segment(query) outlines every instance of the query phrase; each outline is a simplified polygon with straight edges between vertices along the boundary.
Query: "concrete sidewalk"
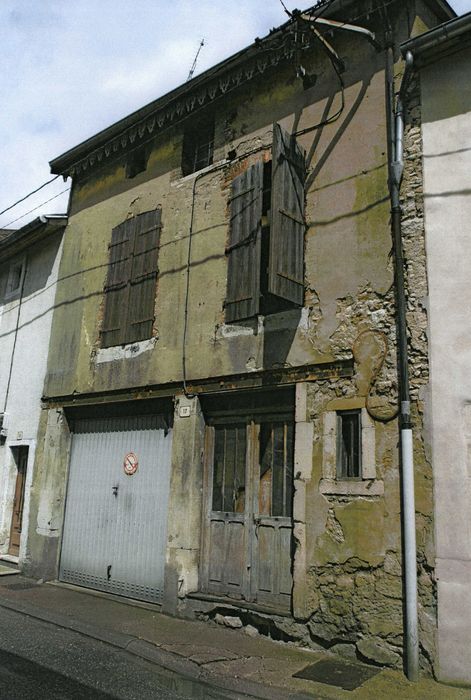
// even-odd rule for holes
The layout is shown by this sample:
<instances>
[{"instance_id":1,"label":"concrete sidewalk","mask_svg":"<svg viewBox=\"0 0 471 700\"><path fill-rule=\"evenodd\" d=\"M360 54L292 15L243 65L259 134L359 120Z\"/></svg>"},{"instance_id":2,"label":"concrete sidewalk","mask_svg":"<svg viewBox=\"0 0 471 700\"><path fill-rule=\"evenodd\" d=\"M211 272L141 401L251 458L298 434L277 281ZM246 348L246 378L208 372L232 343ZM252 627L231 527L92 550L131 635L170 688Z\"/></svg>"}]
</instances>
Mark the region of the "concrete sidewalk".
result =
<instances>
[{"instance_id":1,"label":"concrete sidewalk","mask_svg":"<svg viewBox=\"0 0 471 700\"><path fill-rule=\"evenodd\" d=\"M241 697L245 695L268 700L300 700L310 698L361 698L378 700L382 698L395 699L448 700L471 699L471 690L445 686L425 678L416 684L409 683L399 671L381 670L353 690L345 690L333 685L292 677L307 666L332 659L339 661L348 675L351 665L328 653L305 650L292 645L273 641L259 635L249 636L242 631L204 622L183 620L162 615L157 608L132 605L120 600L63 585L37 583L20 575L3 575L0 580L0 606L7 608L102 641L195 680L206 682L228 693L228 697Z\"/></svg>"}]
</instances>

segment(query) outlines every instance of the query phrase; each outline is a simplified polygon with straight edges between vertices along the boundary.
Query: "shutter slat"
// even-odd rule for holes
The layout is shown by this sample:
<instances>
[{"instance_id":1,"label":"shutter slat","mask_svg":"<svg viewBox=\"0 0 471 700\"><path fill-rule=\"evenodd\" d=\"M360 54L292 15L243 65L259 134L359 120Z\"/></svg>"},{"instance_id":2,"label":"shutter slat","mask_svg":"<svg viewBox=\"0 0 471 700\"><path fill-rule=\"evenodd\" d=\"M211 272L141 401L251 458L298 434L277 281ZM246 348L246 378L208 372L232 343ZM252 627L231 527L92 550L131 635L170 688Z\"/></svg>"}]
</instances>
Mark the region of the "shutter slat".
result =
<instances>
[{"instance_id":1,"label":"shutter slat","mask_svg":"<svg viewBox=\"0 0 471 700\"><path fill-rule=\"evenodd\" d=\"M304 154L294 139L279 124L275 124L273 132L271 213L268 283L268 292L302 307L304 300L304 235L305 231L304 214L304 179L305 163Z\"/></svg>"},{"instance_id":2,"label":"shutter slat","mask_svg":"<svg viewBox=\"0 0 471 700\"><path fill-rule=\"evenodd\" d=\"M261 227L263 196L263 164L260 160L233 180L230 205L231 209L230 231L229 244L226 250L228 257L228 277L226 303L226 323L253 317L259 312L260 289Z\"/></svg>"}]
</instances>

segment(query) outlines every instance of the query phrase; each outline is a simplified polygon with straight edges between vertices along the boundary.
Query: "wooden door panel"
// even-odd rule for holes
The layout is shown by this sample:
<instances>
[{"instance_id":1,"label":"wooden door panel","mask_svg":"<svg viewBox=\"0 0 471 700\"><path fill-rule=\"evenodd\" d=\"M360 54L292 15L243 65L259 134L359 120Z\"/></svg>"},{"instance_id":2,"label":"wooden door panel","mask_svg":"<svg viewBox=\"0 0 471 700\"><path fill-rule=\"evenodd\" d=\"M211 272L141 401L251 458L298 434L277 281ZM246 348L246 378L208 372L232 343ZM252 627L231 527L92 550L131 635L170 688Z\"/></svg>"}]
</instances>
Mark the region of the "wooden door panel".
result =
<instances>
[{"instance_id":1,"label":"wooden door panel","mask_svg":"<svg viewBox=\"0 0 471 700\"><path fill-rule=\"evenodd\" d=\"M257 531L256 544L254 548L254 590L257 601L268 605L286 610L290 609L292 583L291 558L292 524L290 518L264 517L257 520Z\"/></svg>"},{"instance_id":2,"label":"wooden door panel","mask_svg":"<svg viewBox=\"0 0 471 700\"><path fill-rule=\"evenodd\" d=\"M28 447L19 447L16 452L16 457L17 473L15 487L15 492L11 524L9 548L8 553L14 556L18 556L20 544L21 535L24 504L28 451Z\"/></svg>"},{"instance_id":3,"label":"wooden door panel","mask_svg":"<svg viewBox=\"0 0 471 700\"><path fill-rule=\"evenodd\" d=\"M238 517L233 514L213 513L210 524L209 563L208 590L216 593L241 598L246 594L246 530L243 516Z\"/></svg>"}]
</instances>

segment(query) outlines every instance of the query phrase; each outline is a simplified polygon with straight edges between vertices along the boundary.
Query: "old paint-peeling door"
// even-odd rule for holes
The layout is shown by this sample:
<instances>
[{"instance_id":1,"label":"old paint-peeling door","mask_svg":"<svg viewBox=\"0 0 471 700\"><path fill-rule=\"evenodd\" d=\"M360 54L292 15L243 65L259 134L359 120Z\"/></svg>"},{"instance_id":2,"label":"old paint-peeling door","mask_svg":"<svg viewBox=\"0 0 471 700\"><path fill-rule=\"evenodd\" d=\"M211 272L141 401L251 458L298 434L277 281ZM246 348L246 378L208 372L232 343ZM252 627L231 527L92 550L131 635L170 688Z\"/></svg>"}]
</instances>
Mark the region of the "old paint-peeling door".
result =
<instances>
[{"instance_id":1,"label":"old paint-peeling door","mask_svg":"<svg viewBox=\"0 0 471 700\"><path fill-rule=\"evenodd\" d=\"M259 603L275 606L284 609L290 609L292 584L292 510L293 488L293 435L294 427L291 421L281 419L261 423L257 428L259 450L256 459L254 471L253 508L254 534L252 552L252 587L253 593Z\"/></svg>"},{"instance_id":2,"label":"old paint-peeling door","mask_svg":"<svg viewBox=\"0 0 471 700\"><path fill-rule=\"evenodd\" d=\"M293 419L279 416L274 418L230 422L227 418L213 420L207 431L207 522L202 573L202 585L204 591L237 599L242 599L286 611L290 610L292 582L292 507L293 485Z\"/></svg>"},{"instance_id":3,"label":"old paint-peeling door","mask_svg":"<svg viewBox=\"0 0 471 700\"><path fill-rule=\"evenodd\" d=\"M74 423L60 567L60 580L145 601L160 602L163 592L172 434L167 419L160 415L80 419Z\"/></svg>"},{"instance_id":4,"label":"old paint-peeling door","mask_svg":"<svg viewBox=\"0 0 471 700\"><path fill-rule=\"evenodd\" d=\"M15 556L19 556L19 551L22 527L25 491L26 475L28 456L28 447L22 446L15 449L15 458L17 469L17 473L15 487L15 491L11 524L8 554Z\"/></svg>"},{"instance_id":5,"label":"old paint-peeling door","mask_svg":"<svg viewBox=\"0 0 471 700\"><path fill-rule=\"evenodd\" d=\"M207 438L207 450L211 464L211 487L208 493L208 539L207 543L208 555L205 562L205 579L208 591L237 598L247 598L250 590L247 562L247 548L250 542L249 535L251 525L246 508L247 454L249 447L249 436L247 424L242 422L217 424L208 429Z\"/></svg>"}]
</instances>

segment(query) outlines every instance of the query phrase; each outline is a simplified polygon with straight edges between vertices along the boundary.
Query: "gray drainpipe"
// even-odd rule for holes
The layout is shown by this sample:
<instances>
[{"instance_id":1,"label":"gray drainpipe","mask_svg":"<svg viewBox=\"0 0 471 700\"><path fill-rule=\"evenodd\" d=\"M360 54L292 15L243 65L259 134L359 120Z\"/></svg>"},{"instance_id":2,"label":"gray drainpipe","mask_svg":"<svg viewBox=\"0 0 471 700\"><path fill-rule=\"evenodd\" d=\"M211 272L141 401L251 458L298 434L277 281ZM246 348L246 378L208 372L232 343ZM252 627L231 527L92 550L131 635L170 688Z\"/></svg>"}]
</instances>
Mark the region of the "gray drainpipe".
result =
<instances>
[{"instance_id":1,"label":"gray drainpipe","mask_svg":"<svg viewBox=\"0 0 471 700\"><path fill-rule=\"evenodd\" d=\"M401 222L400 189L404 166L403 159L403 143L404 123L403 96L409 82L413 60L411 52L406 53L406 67L395 107L394 96L393 67L394 63L393 50L389 47L387 55L387 68L386 73L387 87L386 96L390 122L389 137L390 141L389 184L391 207L391 226L395 263L395 283L397 317L400 408L400 435L402 479L403 530L404 548L403 565L404 569L406 620L406 674L410 681L417 681L419 676L419 653L417 595L417 565L414 478L413 441L410 406L405 288Z\"/></svg>"}]
</instances>

